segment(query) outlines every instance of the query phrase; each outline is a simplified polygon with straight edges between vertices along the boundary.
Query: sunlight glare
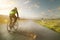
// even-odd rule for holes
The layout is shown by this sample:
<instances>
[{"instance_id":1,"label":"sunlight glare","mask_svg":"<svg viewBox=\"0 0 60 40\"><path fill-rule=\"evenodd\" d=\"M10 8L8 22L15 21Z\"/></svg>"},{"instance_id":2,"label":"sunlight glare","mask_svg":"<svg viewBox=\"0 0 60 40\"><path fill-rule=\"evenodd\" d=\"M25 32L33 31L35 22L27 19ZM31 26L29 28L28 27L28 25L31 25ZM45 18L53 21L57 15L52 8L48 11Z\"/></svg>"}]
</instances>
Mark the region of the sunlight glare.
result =
<instances>
[{"instance_id":1,"label":"sunlight glare","mask_svg":"<svg viewBox=\"0 0 60 40\"><path fill-rule=\"evenodd\" d=\"M6 0L0 0L0 14L5 15L9 15L9 11L15 6L15 2L14 1Z\"/></svg>"}]
</instances>

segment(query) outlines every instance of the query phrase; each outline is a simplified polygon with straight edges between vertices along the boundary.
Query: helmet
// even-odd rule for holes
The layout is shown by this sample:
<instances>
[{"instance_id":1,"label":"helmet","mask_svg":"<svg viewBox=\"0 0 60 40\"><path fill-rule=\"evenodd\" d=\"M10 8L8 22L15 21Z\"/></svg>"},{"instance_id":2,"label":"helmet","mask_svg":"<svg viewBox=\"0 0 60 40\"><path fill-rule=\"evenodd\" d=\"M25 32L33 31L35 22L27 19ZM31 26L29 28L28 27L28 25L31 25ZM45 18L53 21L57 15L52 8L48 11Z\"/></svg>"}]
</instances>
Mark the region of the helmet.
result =
<instances>
[{"instance_id":1,"label":"helmet","mask_svg":"<svg viewBox=\"0 0 60 40\"><path fill-rule=\"evenodd\" d=\"M18 10L16 9L18 8L14 7L15 10Z\"/></svg>"}]
</instances>

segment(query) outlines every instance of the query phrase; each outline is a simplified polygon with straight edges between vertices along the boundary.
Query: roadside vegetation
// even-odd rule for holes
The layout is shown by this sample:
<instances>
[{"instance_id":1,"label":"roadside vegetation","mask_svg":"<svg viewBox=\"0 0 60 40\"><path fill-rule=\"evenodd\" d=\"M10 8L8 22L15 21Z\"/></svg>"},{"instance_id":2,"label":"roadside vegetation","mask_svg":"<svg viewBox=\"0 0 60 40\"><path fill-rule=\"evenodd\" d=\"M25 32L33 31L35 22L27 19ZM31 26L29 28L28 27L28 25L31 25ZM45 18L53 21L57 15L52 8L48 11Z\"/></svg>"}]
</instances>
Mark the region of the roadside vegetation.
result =
<instances>
[{"instance_id":1,"label":"roadside vegetation","mask_svg":"<svg viewBox=\"0 0 60 40\"><path fill-rule=\"evenodd\" d=\"M47 19L43 20L39 20L35 21L35 22L48 28L52 30L60 33L60 19Z\"/></svg>"}]
</instances>

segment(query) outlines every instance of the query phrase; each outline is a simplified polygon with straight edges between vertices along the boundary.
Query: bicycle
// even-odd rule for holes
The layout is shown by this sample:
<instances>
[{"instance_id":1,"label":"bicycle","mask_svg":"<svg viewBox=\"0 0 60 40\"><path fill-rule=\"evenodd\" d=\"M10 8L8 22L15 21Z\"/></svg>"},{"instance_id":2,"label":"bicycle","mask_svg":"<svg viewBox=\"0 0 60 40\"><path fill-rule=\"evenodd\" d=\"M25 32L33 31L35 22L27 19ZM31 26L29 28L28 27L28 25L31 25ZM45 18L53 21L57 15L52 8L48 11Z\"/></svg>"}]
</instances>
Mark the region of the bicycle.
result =
<instances>
[{"instance_id":1,"label":"bicycle","mask_svg":"<svg viewBox=\"0 0 60 40\"><path fill-rule=\"evenodd\" d=\"M11 25L10 22L9 20L9 23L7 23L7 28L8 32L10 32L17 31L18 27L18 17L17 20L14 25L15 26L12 26L13 24L13 20ZM11 29L10 25L11 26L13 27Z\"/></svg>"}]
</instances>

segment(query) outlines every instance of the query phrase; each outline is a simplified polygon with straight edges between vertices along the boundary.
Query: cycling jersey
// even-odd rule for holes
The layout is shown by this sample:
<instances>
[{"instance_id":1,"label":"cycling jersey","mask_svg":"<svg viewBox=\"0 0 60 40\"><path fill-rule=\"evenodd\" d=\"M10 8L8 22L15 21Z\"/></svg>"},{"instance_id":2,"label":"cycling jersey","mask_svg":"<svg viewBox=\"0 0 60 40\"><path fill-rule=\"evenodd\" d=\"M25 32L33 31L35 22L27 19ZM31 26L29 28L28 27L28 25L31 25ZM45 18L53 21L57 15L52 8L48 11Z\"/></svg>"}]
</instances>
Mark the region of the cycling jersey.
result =
<instances>
[{"instance_id":1,"label":"cycling jersey","mask_svg":"<svg viewBox=\"0 0 60 40\"><path fill-rule=\"evenodd\" d=\"M10 14L12 15L17 13L17 10L11 10Z\"/></svg>"}]
</instances>

